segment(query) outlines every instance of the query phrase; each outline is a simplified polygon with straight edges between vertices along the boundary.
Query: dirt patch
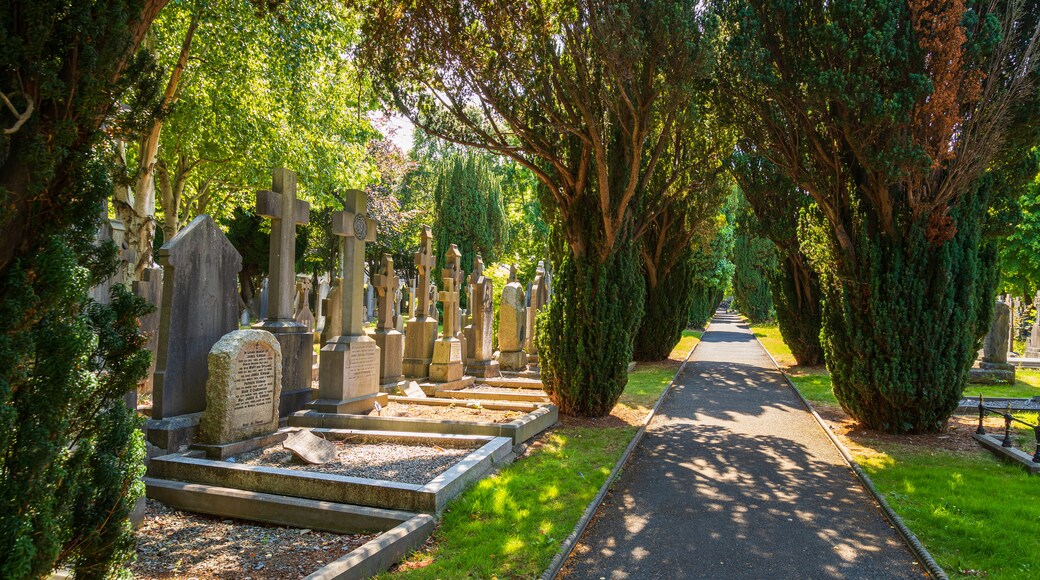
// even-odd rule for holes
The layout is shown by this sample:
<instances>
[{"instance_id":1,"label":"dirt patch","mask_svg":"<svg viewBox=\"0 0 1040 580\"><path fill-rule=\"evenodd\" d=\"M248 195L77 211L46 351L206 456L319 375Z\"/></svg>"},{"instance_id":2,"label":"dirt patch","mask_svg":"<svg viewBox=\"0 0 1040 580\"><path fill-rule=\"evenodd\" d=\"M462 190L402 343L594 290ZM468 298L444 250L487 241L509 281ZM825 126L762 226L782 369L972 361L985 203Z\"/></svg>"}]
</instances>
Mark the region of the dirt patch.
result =
<instances>
[{"instance_id":1,"label":"dirt patch","mask_svg":"<svg viewBox=\"0 0 1040 580\"><path fill-rule=\"evenodd\" d=\"M507 423L520 418L528 413L522 411L500 410L491 410L479 405L472 405L468 403L440 406L392 402L382 409L380 415L386 417L419 418L476 422Z\"/></svg>"},{"instance_id":2,"label":"dirt patch","mask_svg":"<svg viewBox=\"0 0 1040 580\"><path fill-rule=\"evenodd\" d=\"M322 566L340 558L376 536L372 534L338 534L282 527L191 513L174 509L153 500L147 500L145 521L137 533L137 560L129 567L135 578L185 578L246 580L297 578L314 572Z\"/></svg>"}]
</instances>

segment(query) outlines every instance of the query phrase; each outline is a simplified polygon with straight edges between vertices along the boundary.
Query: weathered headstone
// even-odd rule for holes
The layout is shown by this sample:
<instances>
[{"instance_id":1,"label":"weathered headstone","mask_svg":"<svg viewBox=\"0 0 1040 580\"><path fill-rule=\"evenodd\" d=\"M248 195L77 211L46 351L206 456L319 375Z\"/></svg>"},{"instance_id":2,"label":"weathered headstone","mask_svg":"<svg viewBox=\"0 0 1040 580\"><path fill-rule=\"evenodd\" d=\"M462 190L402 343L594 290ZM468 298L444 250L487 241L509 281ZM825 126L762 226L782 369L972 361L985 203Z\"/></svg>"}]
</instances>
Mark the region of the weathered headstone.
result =
<instances>
[{"instance_id":1,"label":"weathered headstone","mask_svg":"<svg viewBox=\"0 0 1040 580\"><path fill-rule=\"evenodd\" d=\"M376 319L375 287L370 277L366 277L365 297L366 296L365 302L366 322L370 322Z\"/></svg>"},{"instance_id":2,"label":"weathered headstone","mask_svg":"<svg viewBox=\"0 0 1040 580\"><path fill-rule=\"evenodd\" d=\"M535 279L531 287L530 302L527 312L526 329L527 327L526 349L529 363L533 366L538 365L538 351L535 339L537 328L537 314L548 301L548 291L545 280L545 270L543 261L539 261L536 271Z\"/></svg>"},{"instance_id":3,"label":"weathered headstone","mask_svg":"<svg viewBox=\"0 0 1040 580\"><path fill-rule=\"evenodd\" d=\"M153 378L153 419L162 419L203 411L206 403L207 357L212 346L226 334L238 328L238 274L241 269L241 257L214 221L207 215L201 215L160 248L158 258L164 269L156 368Z\"/></svg>"},{"instance_id":4,"label":"weathered headstone","mask_svg":"<svg viewBox=\"0 0 1040 580\"><path fill-rule=\"evenodd\" d=\"M430 278L436 262L433 252L433 238L429 227L424 226L420 250L414 254L414 263L418 274L417 302L412 314L412 318L407 324L405 342L405 354L403 362L403 372L406 377L423 378L429 376L429 368L433 356L434 344L437 339L438 322L435 315L430 315L431 308L436 311L430 295Z\"/></svg>"},{"instance_id":5,"label":"weathered headstone","mask_svg":"<svg viewBox=\"0 0 1040 580\"><path fill-rule=\"evenodd\" d=\"M132 264L136 263L137 253L130 246L126 239L126 228L121 220L108 218L108 202L101 204L101 224L96 237L99 242L113 242L117 249L117 268L114 274L90 290L90 297L96 302L102 304L110 304L111 298L111 290L114 285L128 283L130 279L128 272Z\"/></svg>"},{"instance_id":6,"label":"weathered headstone","mask_svg":"<svg viewBox=\"0 0 1040 580\"><path fill-rule=\"evenodd\" d=\"M430 365L429 377L432 381L441 382L459 381L463 376L463 354L462 345L457 336L457 330L459 303L459 293L456 285L458 280L457 274L459 252L453 243L448 253L450 259L445 262L450 266L442 271L444 289L439 295L444 312L443 334L434 345L433 361Z\"/></svg>"},{"instance_id":7,"label":"weathered headstone","mask_svg":"<svg viewBox=\"0 0 1040 580\"><path fill-rule=\"evenodd\" d=\"M296 290L296 297L294 303L294 320L297 322L306 326L309 333L313 333L315 322L315 318L310 308L310 293L312 286L311 278L305 274L297 275Z\"/></svg>"},{"instance_id":8,"label":"weathered headstone","mask_svg":"<svg viewBox=\"0 0 1040 580\"><path fill-rule=\"evenodd\" d=\"M470 277L470 290L471 330L467 336L466 374L487 378L501 376L499 361L494 360L494 311L493 296L494 288L492 280L483 274L484 266L482 258L479 253L475 258L473 271Z\"/></svg>"},{"instance_id":9,"label":"weathered headstone","mask_svg":"<svg viewBox=\"0 0 1040 580\"><path fill-rule=\"evenodd\" d=\"M332 338L338 335L342 326L342 302L343 282L343 278L336 278L332 283L331 288L324 302L325 322L321 332L320 343L323 348Z\"/></svg>"},{"instance_id":10,"label":"weathered headstone","mask_svg":"<svg viewBox=\"0 0 1040 580\"><path fill-rule=\"evenodd\" d=\"M515 265L510 265L509 281L502 291L499 314L499 356L498 361L503 369L513 371L521 371L527 368L527 353L523 350L526 336L526 298L524 288L516 279L516 269Z\"/></svg>"},{"instance_id":11,"label":"weathered headstone","mask_svg":"<svg viewBox=\"0 0 1040 580\"><path fill-rule=\"evenodd\" d=\"M283 448L291 452L296 459L309 464L322 464L337 460L338 452L336 445L321 437L314 435L310 430L301 430L290 434L282 444Z\"/></svg>"},{"instance_id":12,"label":"weathered headstone","mask_svg":"<svg viewBox=\"0 0 1040 580\"><path fill-rule=\"evenodd\" d=\"M999 383L1014 384L1015 378L1015 367L1007 363L1008 348L1010 333L1009 321L1010 315L1010 308L1008 304L1002 301L997 301L994 307L993 319L989 333L985 337L983 347L983 357L977 368L971 369L969 382L979 384L992 384Z\"/></svg>"},{"instance_id":13,"label":"weathered headstone","mask_svg":"<svg viewBox=\"0 0 1040 580\"><path fill-rule=\"evenodd\" d=\"M405 316L403 312L403 306L405 299L405 295L403 281L399 280L397 288L394 293L394 328L403 335L405 328Z\"/></svg>"},{"instance_id":14,"label":"weathered headstone","mask_svg":"<svg viewBox=\"0 0 1040 580\"><path fill-rule=\"evenodd\" d=\"M258 315L260 319L264 319L268 317L269 295L270 291L269 289L270 283L269 278L264 277L261 282L259 297Z\"/></svg>"},{"instance_id":15,"label":"weathered headstone","mask_svg":"<svg viewBox=\"0 0 1040 580\"><path fill-rule=\"evenodd\" d=\"M283 385L280 405L281 413L285 416L303 408L312 399L311 378L313 363L313 338L307 325L299 322L294 317L294 305L296 293L295 251L296 239L296 226L309 223L309 203L296 198L296 173L283 168L273 170L272 189L258 192L256 198L257 215L271 218L269 258L269 276L268 315L256 328L271 332L281 344Z\"/></svg>"},{"instance_id":16,"label":"weathered headstone","mask_svg":"<svg viewBox=\"0 0 1040 580\"><path fill-rule=\"evenodd\" d=\"M456 244L451 244L445 256L445 268L442 272L442 276L451 271L454 278L454 288L459 297L450 313L454 318L452 325L455 331L454 337L458 339L461 345L463 362L467 351L467 343L466 336L463 330L463 310L461 306L461 297L465 289L465 275L461 260L461 253ZM445 318L449 311L445 310ZM444 305L442 301L442 310Z\"/></svg>"},{"instance_id":17,"label":"weathered headstone","mask_svg":"<svg viewBox=\"0 0 1040 580\"><path fill-rule=\"evenodd\" d=\"M1037 311L1036 319L1031 329L1029 338L1026 345L1024 356L1027 358L1040 358L1040 291L1038 291L1033 301L1033 304Z\"/></svg>"},{"instance_id":18,"label":"weathered headstone","mask_svg":"<svg viewBox=\"0 0 1040 580\"><path fill-rule=\"evenodd\" d=\"M415 398L427 398L426 394L416 381L407 381L400 386L405 396Z\"/></svg>"},{"instance_id":19,"label":"weathered headstone","mask_svg":"<svg viewBox=\"0 0 1040 580\"><path fill-rule=\"evenodd\" d=\"M206 386L206 408L200 423L198 439L200 443L217 445L240 441L276 432L279 422L279 408L282 373L280 342L270 333L262 330L250 329L233 331L224 336L213 346L208 355L208 378Z\"/></svg>"},{"instance_id":20,"label":"weathered headstone","mask_svg":"<svg viewBox=\"0 0 1040 580\"><path fill-rule=\"evenodd\" d=\"M132 283L133 293L156 307L155 311L139 319L141 330L149 337L145 347L152 353L152 359L148 374L138 383L138 391L142 394L151 394L156 361L156 355L158 344L158 333L160 318L160 311L162 291L162 268L145 268L142 273L140 279Z\"/></svg>"},{"instance_id":21,"label":"weathered headstone","mask_svg":"<svg viewBox=\"0 0 1040 580\"><path fill-rule=\"evenodd\" d=\"M372 278L378 295L378 309L379 313L376 330L372 336L380 348L380 380L381 384L397 383L403 379L404 335L395 328L393 322L393 316L395 312L393 305L393 292L399 285L399 279L396 275L392 257L385 253L382 259L379 273Z\"/></svg>"},{"instance_id":22,"label":"weathered headstone","mask_svg":"<svg viewBox=\"0 0 1040 580\"><path fill-rule=\"evenodd\" d=\"M319 398L307 406L317 411L332 413L366 413L375 408L376 404L386 405L387 395L379 392L380 352L379 345L363 330L363 290L361 283L364 277L366 243L376 240L376 222L367 217L367 195L361 190L347 190L345 194L345 210L334 212L332 222L333 233L339 237L341 269L345 277L341 296L341 322L338 335L329 341L320 351L319 380Z\"/></svg>"}]
</instances>

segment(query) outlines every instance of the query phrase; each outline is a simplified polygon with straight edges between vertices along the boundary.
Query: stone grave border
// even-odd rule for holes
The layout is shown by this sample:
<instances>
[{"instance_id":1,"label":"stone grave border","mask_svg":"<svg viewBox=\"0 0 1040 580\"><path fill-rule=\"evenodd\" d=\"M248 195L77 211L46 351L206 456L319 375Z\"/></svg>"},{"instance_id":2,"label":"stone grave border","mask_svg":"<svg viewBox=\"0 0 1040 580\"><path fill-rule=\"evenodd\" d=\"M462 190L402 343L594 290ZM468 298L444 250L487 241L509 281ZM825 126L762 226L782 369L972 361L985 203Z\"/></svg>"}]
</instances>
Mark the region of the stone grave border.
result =
<instances>
[{"instance_id":1,"label":"stone grave border","mask_svg":"<svg viewBox=\"0 0 1040 580\"><path fill-rule=\"evenodd\" d=\"M434 517L427 514L418 514L390 529L339 559L327 564L306 577L306 580L357 579L368 578L386 570L420 547L433 532L436 521Z\"/></svg>"},{"instance_id":2,"label":"stone grave border","mask_svg":"<svg viewBox=\"0 0 1040 580\"><path fill-rule=\"evenodd\" d=\"M976 434L972 437L981 444L984 448L992 453L999 459L1010 462L1021 467L1031 475L1040 475L1040 464L1032 462L1032 455L1016 447L1002 447L1003 437L992 434Z\"/></svg>"},{"instance_id":3,"label":"stone grave border","mask_svg":"<svg viewBox=\"0 0 1040 580\"><path fill-rule=\"evenodd\" d=\"M438 390L434 393L437 398L457 399L485 401L508 401L538 403L549 403L548 395L541 395L526 393L516 393L485 391L451 390Z\"/></svg>"},{"instance_id":4,"label":"stone grave border","mask_svg":"<svg viewBox=\"0 0 1040 580\"><path fill-rule=\"evenodd\" d=\"M510 463L515 459L512 439L505 437L474 435L463 435L452 437L425 437L425 442L453 443L457 446L467 442L482 444L448 470L423 485L263 466L245 465L206 458L205 452L196 450L153 458L148 473L155 486L155 479L191 483L220 488L229 488L261 494L283 496L388 510L434 513L439 512L470 483L479 479L497 466ZM412 433L369 433L364 435L373 439L415 441ZM335 430L318 431L335 435Z\"/></svg>"},{"instance_id":5,"label":"stone grave border","mask_svg":"<svg viewBox=\"0 0 1040 580\"><path fill-rule=\"evenodd\" d=\"M479 402L482 407L492 410L527 411L526 415L507 423L477 422L420 418L322 413L314 411L302 411L290 416L289 421L290 426L299 427L424 433L503 437L509 437L513 444L522 444L558 421L558 409L555 405L511 402ZM462 404L466 401L456 399L414 398L391 396L389 401L410 404L436 405L443 406Z\"/></svg>"},{"instance_id":6,"label":"stone grave border","mask_svg":"<svg viewBox=\"0 0 1040 580\"><path fill-rule=\"evenodd\" d=\"M839 452L847 466L851 469L870 496L874 499L883 514L904 542L932 577L940 579L948 579L947 575L916 536L887 502L882 493L878 490L869 476L855 460L849 451L811 404L800 392L756 334L752 333L788 386L794 393L801 403L810 413L832 444Z\"/></svg>"},{"instance_id":7,"label":"stone grave border","mask_svg":"<svg viewBox=\"0 0 1040 580\"><path fill-rule=\"evenodd\" d=\"M620 476L623 469L644 435L649 424L656 415L664 400L676 384L677 380L685 369L693 353L701 343L699 337L673 376L670 382L646 416L638 430L613 467L610 473L594 498L587 506L581 517L571 532L562 542L560 548L546 569L541 576L541 580L553 580L558 575L591 522L610 489ZM703 332L708 332L706 327Z\"/></svg>"}]
</instances>

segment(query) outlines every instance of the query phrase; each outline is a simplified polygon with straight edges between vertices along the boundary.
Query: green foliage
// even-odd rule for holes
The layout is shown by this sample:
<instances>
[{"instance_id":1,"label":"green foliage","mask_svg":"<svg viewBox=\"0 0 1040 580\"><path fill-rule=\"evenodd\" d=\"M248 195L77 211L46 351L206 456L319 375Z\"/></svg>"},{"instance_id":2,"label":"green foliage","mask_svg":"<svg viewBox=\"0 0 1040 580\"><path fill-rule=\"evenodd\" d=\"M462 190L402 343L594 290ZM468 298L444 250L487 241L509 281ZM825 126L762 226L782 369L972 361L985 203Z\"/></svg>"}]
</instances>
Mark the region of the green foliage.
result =
<instances>
[{"instance_id":1,"label":"green foliage","mask_svg":"<svg viewBox=\"0 0 1040 580\"><path fill-rule=\"evenodd\" d=\"M576 257L563 250L552 254L554 293L548 305L538 314L537 339L543 384L550 398L563 414L583 416L601 416L609 413L624 389L627 381L627 366L632 357L632 338L643 316L644 280L638 269L638 253L635 243L630 243L628 248L614 253L603 264L593 257Z\"/></svg>"},{"instance_id":2,"label":"green foliage","mask_svg":"<svg viewBox=\"0 0 1040 580\"><path fill-rule=\"evenodd\" d=\"M656 287L651 286L648 279L644 277L646 291L645 312L634 340L633 358L638 361L655 361L667 358L682 336L689 321L689 313L694 306L698 297L695 281L696 275L693 256L695 250L691 247L687 247L675 266L659 281Z\"/></svg>"},{"instance_id":3,"label":"green foliage","mask_svg":"<svg viewBox=\"0 0 1040 580\"><path fill-rule=\"evenodd\" d=\"M724 213L720 213L692 241L693 253L690 258L695 276L691 292L692 296L688 319L689 324L698 328L706 327L729 287L734 271L734 265L729 259L734 241L734 228Z\"/></svg>"},{"instance_id":4,"label":"green foliage","mask_svg":"<svg viewBox=\"0 0 1040 580\"><path fill-rule=\"evenodd\" d=\"M767 239L760 236L761 227L743 196L737 195L735 237L732 252L732 259L734 270L732 283L735 308L753 322L763 322L772 319L772 300L770 291L769 278L777 268L775 246Z\"/></svg>"},{"instance_id":5,"label":"green foliage","mask_svg":"<svg viewBox=\"0 0 1040 580\"><path fill-rule=\"evenodd\" d=\"M1016 204L1020 209L1020 219L1013 229L1000 239L1001 287L1003 292L1024 296L1033 296L1040 287L1040 185L1035 179L1030 181Z\"/></svg>"}]
</instances>

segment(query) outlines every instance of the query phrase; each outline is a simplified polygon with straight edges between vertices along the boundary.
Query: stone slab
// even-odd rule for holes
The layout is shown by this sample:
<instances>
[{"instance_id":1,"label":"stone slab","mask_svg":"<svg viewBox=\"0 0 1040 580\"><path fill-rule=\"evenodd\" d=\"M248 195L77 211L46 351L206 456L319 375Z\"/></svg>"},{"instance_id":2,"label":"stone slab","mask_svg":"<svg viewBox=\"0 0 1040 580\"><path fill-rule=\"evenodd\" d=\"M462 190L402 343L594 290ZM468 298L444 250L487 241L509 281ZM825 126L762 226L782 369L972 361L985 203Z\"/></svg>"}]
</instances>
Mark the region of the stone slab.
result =
<instances>
[{"instance_id":1,"label":"stone slab","mask_svg":"<svg viewBox=\"0 0 1040 580\"><path fill-rule=\"evenodd\" d=\"M383 531L415 517L413 513L409 512L330 502L280 495L255 492L231 488L153 478L145 478L147 496L177 509L231 518L340 533L362 533Z\"/></svg>"},{"instance_id":2,"label":"stone slab","mask_svg":"<svg viewBox=\"0 0 1040 580\"><path fill-rule=\"evenodd\" d=\"M295 322L267 320L253 327L272 333L281 345L282 355L282 385L279 404L280 416L284 417L303 408L313 398L312 385L315 362L313 347L314 335L305 325Z\"/></svg>"},{"instance_id":3,"label":"stone slab","mask_svg":"<svg viewBox=\"0 0 1040 580\"><path fill-rule=\"evenodd\" d=\"M475 385L475 377L464 376L460 379L455 381L441 382L420 382L419 386L428 396L432 396L438 389L445 390L451 390L467 388Z\"/></svg>"},{"instance_id":4,"label":"stone slab","mask_svg":"<svg viewBox=\"0 0 1040 580\"><path fill-rule=\"evenodd\" d=\"M448 382L460 380L464 376L463 357L464 344L457 339L448 337L437 340L434 346L433 360L429 368L429 379L434 382Z\"/></svg>"},{"instance_id":5,"label":"stone slab","mask_svg":"<svg viewBox=\"0 0 1040 580\"><path fill-rule=\"evenodd\" d=\"M416 398L426 398L427 396L424 390L420 387L418 383L414 381L408 381L401 389L404 396Z\"/></svg>"},{"instance_id":6,"label":"stone slab","mask_svg":"<svg viewBox=\"0 0 1040 580\"><path fill-rule=\"evenodd\" d=\"M437 521L431 516L426 514L419 514L363 545L342 558L327 564L317 571L306 577L307 580L359 580L369 578L389 569L396 563L421 547L434 530Z\"/></svg>"},{"instance_id":7,"label":"stone slab","mask_svg":"<svg viewBox=\"0 0 1040 580\"><path fill-rule=\"evenodd\" d=\"M501 376L501 372L499 362L495 360L485 360L481 361L475 360L471 360L466 362L465 370L465 374L480 378L495 378Z\"/></svg>"},{"instance_id":8,"label":"stone slab","mask_svg":"<svg viewBox=\"0 0 1040 580\"><path fill-rule=\"evenodd\" d=\"M306 463L315 465L327 463L336 459L338 454L335 445L321 437L317 436L307 430L299 430L289 435L282 443L283 448L291 452L295 458Z\"/></svg>"},{"instance_id":9,"label":"stone slab","mask_svg":"<svg viewBox=\"0 0 1040 580\"><path fill-rule=\"evenodd\" d=\"M405 339L404 335L396 330L378 330L371 335L380 349L380 384L386 384L403 380L404 376L403 367L404 348Z\"/></svg>"},{"instance_id":10,"label":"stone slab","mask_svg":"<svg viewBox=\"0 0 1040 580\"><path fill-rule=\"evenodd\" d=\"M424 317L417 319L413 319L407 323L405 334L405 352L401 370L405 376L412 378L423 378L429 375L429 366L432 361L434 347L438 334L438 323L435 318Z\"/></svg>"},{"instance_id":11,"label":"stone slab","mask_svg":"<svg viewBox=\"0 0 1040 580\"><path fill-rule=\"evenodd\" d=\"M522 351L504 352L499 352L498 359L503 376L506 371L521 371L526 369L528 359L527 352Z\"/></svg>"},{"instance_id":12,"label":"stone slab","mask_svg":"<svg viewBox=\"0 0 1040 580\"><path fill-rule=\"evenodd\" d=\"M1014 447L1008 448L1002 446L1003 437L988 434L982 435L973 433L973 437L985 448L999 457L1019 465L1032 475L1040 475L1040 463L1034 463L1032 460L1032 455Z\"/></svg>"},{"instance_id":13,"label":"stone slab","mask_svg":"<svg viewBox=\"0 0 1040 580\"><path fill-rule=\"evenodd\" d=\"M203 412L189 414L159 419L150 419L146 421L145 428L146 438L148 442L157 447L168 452L174 452L186 449L193 443Z\"/></svg>"},{"instance_id":14,"label":"stone slab","mask_svg":"<svg viewBox=\"0 0 1040 580\"><path fill-rule=\"evenodd\" d=\"M388 401L388 394L380 392L344 400L317 399L306 407L311 410L323 413L343 413L350 414L371 412L377 403L381 406L385 406Z\"/></svg>"},{"instance_id":15,"label":"stone slab","mask_svg":"<svg viewBox=\"0 0 1040 580\"><path fill-rule=\"evenodd\" d=\"M222 459L268 447L272 445L281 443L290 434L285 430L280 431L240 441L224 444L208 444L194 443L189 448L205 452L207 457L213 459Z\"/></svg>"}]
</instances>

